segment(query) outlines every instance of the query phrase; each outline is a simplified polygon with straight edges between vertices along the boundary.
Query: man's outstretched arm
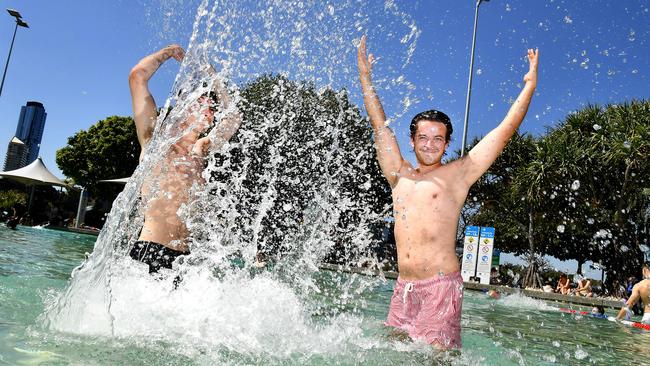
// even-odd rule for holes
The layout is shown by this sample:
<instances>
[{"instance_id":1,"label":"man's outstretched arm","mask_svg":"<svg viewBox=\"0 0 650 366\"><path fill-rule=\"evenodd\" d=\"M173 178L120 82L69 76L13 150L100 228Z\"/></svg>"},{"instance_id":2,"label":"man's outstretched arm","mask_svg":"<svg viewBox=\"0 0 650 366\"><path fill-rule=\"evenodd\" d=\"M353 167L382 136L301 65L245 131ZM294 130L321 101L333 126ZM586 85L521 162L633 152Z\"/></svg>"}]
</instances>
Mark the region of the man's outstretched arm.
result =
<instances>
[{"instance_id":1,"label":"man's outstretched arm","mask_svg":"<svg viewBox=\"0 0 650 366\"><path fill-rule=\"evenodd\" d=\"M618 320L626 318L627 314L631 314L633 312L629 309L634 306L639 299L640 297L637 285L634 285L632 293L630 297L626 302L626 306L622 307L618 314L616 318Z\"/></svg>"},{"instance_id":2,"label":"man's outstretched arm","mask_svg":"<svg viewBox=\"0 0 650 366\"><path fill-rule=\"evenodd\" d=\"M142 149L140 159L141 161L144 148L148 142L152 135L157 115L156 104L153 97L148 88L148 82L153 75L162 64L171 57L180 62L184 56L184 50L178 45L170 45L140 60L132 69L129 75L129 83L132 100L132 104L137 135Z\"/></svg>"},{"instance_id":3,"label":"man's outstretched arm","mask_svg":"<svg viewBox=\"0 0 650 366\"><path fill-rule=\"evenodd\" d=\"M527 112L537 84L538 64L538 50L529 49L527 55L529 62L529 71L524 77L525 85L504 119L497 127L490 132L461 160L463 176L465 183L469 186L475 183L496 159L503 150L509 140L518 128L523 120Z\"/></svg>"},{"instance_id":4,"label":"man's outstretched arm","mask_svg":"<svg viewBox=\"0 0 650 366\"><path fill-rule=\"evenodd\" d=\"M366 36L364 35L361 39L358 49L358 66L359 74L364 100L364 104L370 120L371 125L374 131L375 145L379 164L384 175L392 187L396 186L398 179L398 173L404 163L397 141L394 134L390 128L385 125L386 117L380 101L372 84L371 76L372 66L375 57L371 54L366 57Z\"/></svg>"}]
</instances>

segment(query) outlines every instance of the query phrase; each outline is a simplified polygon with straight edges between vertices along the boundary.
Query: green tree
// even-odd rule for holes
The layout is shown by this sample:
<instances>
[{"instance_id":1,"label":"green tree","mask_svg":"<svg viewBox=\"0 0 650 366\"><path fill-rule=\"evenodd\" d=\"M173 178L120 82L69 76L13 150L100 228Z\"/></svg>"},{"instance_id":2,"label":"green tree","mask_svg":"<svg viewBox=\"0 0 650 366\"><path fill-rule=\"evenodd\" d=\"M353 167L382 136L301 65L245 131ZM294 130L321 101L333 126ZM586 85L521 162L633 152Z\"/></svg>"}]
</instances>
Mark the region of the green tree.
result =
<instances>
[{"instance_id":1,"label":"green tree","mask_svg":"<svg viewBox=\"0 0 650 366\"><path fill-rule=\"evenodd\" d=\"M9 190L7 191L0 191L0 209L7 211L10 215L12 212L12 207L19 206L25 206L27 203L27 194L24 192L16 190Z\"/></svg>"},{"instance_id":2,"label":"green tree","mask_svg":"<svg viewBox=\"0 0 650 366\"><path fill-rule=\"evenodd\" d=\"M321 235L333 243L333 252L329 260L347 262L364 255L354 244L359 235L361 224L371 218L377 218L371 225L382 226L390 201L390 190L377 165L369 122L361 117L358 108L351 104L345 91L324 90L319 91L312 85L293 81L281 76L263 76L245 87L241 92L243 120L242 126L232 142L235 147L230 153L219 157L222 168L212 173L216 180L231 180L234 171L243 176L242 189L237 198L237 207L241 211L239 229L243 231L245 239L256 244L261 252L276 256L313 250L315 248L300 248L301 243L309 242L305 236ZM327 211L332 216L318 216ZM372 229L365 228L372 234Z\"/></svg>"},{"instance_id":3,"label":"green tree","mask_svg":"<svg viewBox=\"0 0 650 366\"><path fill-rule=\"evenodd\" d=\"M587 253L587 258L575 258L579 261L587 259L599 262L607 269L606 286L612 291L629 276L638 274L640 266L648 250L647 233L648 198L643 192L650 176L650 101L633 101L618 105L590 106L571 114L548 134L548 138L560 140L573 152L566 155L566 170L557 172L564 180L563 184L557 187L556 199L564 203L559 210L564 228L556 237L554 252L560 256L564 251L559 248L562 242L570 241L573 252Z\"/></svg>"},{"instance_id":4,"label":"green tree","mask_svg":"<svg viewBox=\"0 0 650 366\"><path fill-rule=\"evenodd\" d=\"M94 124L87 131L81 130L68 139L68 145L58 150L56 154L56 162L58 166L65 175L73 179L76 184L86 187L91 194L105 197L113 195L114 188L107 185L97 186L98 180L126 177L131 175L137 166L140 149L136 133L134 122L131 117L111 116Z\"/></svg>"},{"instance_id":5,"label":"green tree","mask_svg":"<svg viewBox=\"0 0 650 366\"><path fill-rule=\"evenodd\" d=\"M528 287L541 287L542 283L537 272L541 263L540 256L547 253L547 235L545 186L549 185L544 165L537 163L541 153L538 140L531 136L515 133L502 153L483 176L471 187L464 209L466 220L474 225L493 226L498 234L499 250L525 256L530 264L522 283ZM472 146L480 140L476 139L472 142ZM542 165L543 169L538 169Z\"/></svg>"},{"instance_id":6,"label":"green tree","mask_svg":"<svg viewBox=\"0 0 650 366\"><path fill-rule=\"evenodd\" d=\"M475 224L495 226L506 251L528 255L530 265L523 283L528 286L541 284L536 273L540 255L548 254L562 260L574 259L578 261L578 273L588 259L606 266L608 275L605 286L613 291L627 276L637 273L640 264L648 250L647 237L648 196L643 193L650 175L650 167L647 158L650 154L650 109L648 101L634 101L629 103L604 107L589 106L569 116L538 139L515 136L495 163L471 190L465 209L469 221Z\"/></svg>"}]
</instances>

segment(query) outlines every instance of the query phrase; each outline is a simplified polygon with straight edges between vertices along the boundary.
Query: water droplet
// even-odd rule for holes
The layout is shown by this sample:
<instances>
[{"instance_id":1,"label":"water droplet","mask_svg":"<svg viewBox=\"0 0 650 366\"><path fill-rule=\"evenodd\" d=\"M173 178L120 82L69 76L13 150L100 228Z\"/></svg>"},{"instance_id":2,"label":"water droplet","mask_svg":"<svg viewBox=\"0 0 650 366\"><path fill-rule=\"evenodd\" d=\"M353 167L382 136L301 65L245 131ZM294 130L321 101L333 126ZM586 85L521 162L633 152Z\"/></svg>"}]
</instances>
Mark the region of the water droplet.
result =
<instances>
[{"instance_id":1,"label":"water droplet","mask_svg":"<svg viewBox=\"0 0 650 366\"><path fill-rule=\"evenodd\" d=\"M565 230L565 226L563 225L558 225L557 227L557 231L560 233L564 233Z\"/></svg>"},{"instance_id":2,"label":"water droplet","mask_svg":"<svg viewBox=\"0 0 650 366\"><path fill-rule=\"evenodd\" d=\"M585 351L578 345L574 355L576 359L581 360L587 357L588 355L589 354Z\"/></svg>"},{"instance_id":3,"label":"water droplet","mask_svg":"<svg viewBox=\"0 0 650 366\"><path fill-rule=\"evenodd\" d=\"M627 246L623 245L620 247L620 251L624 253L628 251L630 249Z\"/></svg>"},{"instance_id":4,"label":"water droplet","mask_svg":"<svg viewBox=\"0 0 650 366\"><path fill-rule=\"evenodd\" d=\"M628 35L628 40L631 41L635 41L635 34L636 34L634 30L632 29L630 29L630 31Z\"/></svg>"},{"instance_id":5,"label":"water droplet","mask_svg":"<svg viewBox=\"0 0 650 366\"><path fill-rule=\"evenodd\" d=\"M623 144L623 147L627 149L630 149L631 147L631 143L629 141L625 141Z\"/></svg>"},{"instance_id":6,"label":"water droplet","mask_svg":"<svg viewBox=\"0 0 650 366\"><path fill-rule=\"evenodd\" d=\"M588 218L587 221L588 224L590 225L594 224L595 220L592 218Z\"/></svg>"},{"instance_id":7,"label":"water droplet","mask_svg":"<svg viewBox=\"0 0 650 366\"><path fill-rule=\"evenodd\" d=\"M593 129L597 131L601 129L601 126L597 124L594 124L593 127Z\"/></svg>"},{"instance_id":8,"label":"water droplet","mask_svg":"<svg viewBox=\"0 0 650 366\"><path fill-rule=\"evenodd\" d=\"M578 180L574 180L576 181L573 181L571 185L571 189L574 190L574 191L579 189L580 187L580 181Z\"/></svg>"},{"instance_id":9,"label":"water droplet","mask_svg":"<svg viewBox=\"0 0 650 366\"><path fill-rule=\"evenodd\" d=\"M553 341L552 343L554 347L558 347L559 348L561 344L560 343L559 341Z\"/></svg>"}]
</instances>

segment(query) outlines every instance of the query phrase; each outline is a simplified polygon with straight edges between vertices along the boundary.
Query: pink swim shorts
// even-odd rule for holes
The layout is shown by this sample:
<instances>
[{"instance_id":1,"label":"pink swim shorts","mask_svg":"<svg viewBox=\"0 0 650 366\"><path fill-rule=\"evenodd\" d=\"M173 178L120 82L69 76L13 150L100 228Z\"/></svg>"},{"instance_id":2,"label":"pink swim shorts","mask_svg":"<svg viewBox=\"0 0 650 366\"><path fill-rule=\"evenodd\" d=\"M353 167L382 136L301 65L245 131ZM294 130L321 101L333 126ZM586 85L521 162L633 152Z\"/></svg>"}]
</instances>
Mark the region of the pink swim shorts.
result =
<instances>
[{"instance_id":1,"label":"pink swim shorts","mask_svg":"<svg viewBox=\"0 0 650 366\"><path fill-rule=\"evenodd\" d=\"M391 300L389 313L385 325L395 327L407 332L410 337L415 340L422 340L430 344L437 344L445 348L461 348L460 325L462 303L463 283L460 271L449 274L435 277L430 279L417 281L405 281L398 277Z\"/></svg>"}]
</instances>

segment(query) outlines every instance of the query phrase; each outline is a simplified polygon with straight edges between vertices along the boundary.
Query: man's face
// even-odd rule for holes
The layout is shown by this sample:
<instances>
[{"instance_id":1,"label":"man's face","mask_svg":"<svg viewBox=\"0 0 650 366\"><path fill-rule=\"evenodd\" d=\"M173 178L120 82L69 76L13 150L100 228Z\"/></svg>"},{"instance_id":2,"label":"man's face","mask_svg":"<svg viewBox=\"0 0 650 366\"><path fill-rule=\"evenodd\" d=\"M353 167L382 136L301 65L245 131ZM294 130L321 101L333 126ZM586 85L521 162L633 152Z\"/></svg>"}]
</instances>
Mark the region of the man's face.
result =
<instances>
[{"instance_id":1,"label":"man's face","mask_svg":"<svg viewBox=\"0 0 650 366\"><path fill-rule=\"evenodd\" d=\"M197 130L196 132L200 133L212 124L216 108L213 100L205 96L201 96L197 101L190 106L188 110L189 114L183 121L179 127L183 130L190 128Z\"/></svg>"},{"instance_id":2,"label":"man's face","mask_svg":"<svg viewBox=\"0 0 650 366\"><path fill-rule=\"evenodd\" d=\"M414 150L419 165L424 166L439 164L445 151L448 147L448 143L446 140L446 127L442 122L422 120L417 123L417 129L415 134L411 140L411 144Z\"/></svg>"}]
</instances>

